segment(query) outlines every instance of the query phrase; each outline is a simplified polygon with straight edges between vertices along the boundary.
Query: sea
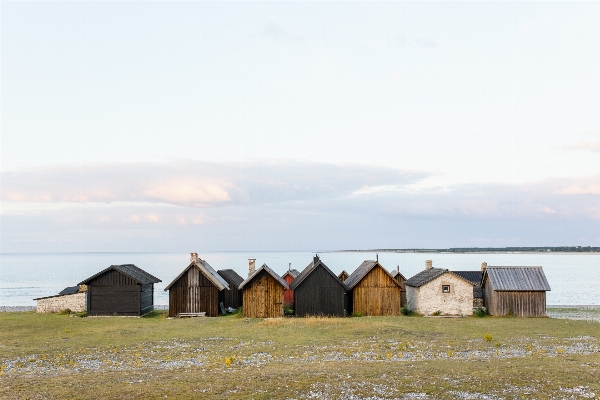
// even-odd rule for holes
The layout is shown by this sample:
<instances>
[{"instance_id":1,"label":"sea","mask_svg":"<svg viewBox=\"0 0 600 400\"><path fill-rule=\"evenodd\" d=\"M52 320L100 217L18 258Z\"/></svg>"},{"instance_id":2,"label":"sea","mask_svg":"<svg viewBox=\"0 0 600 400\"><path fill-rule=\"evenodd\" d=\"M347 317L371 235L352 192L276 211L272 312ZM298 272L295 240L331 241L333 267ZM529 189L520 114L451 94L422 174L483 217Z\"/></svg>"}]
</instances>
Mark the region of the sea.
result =
<instances>
[{"instance_id":1,"label":"sea","mask_svg":"<svg viewBox=\"0 0 600 400\"><path fill-rule=\"evenodd\" d=\"M452 270L480 270L482 261L491 266L542 266L552 290L547 293L547 305L600 305L600 253L452 253L415 253L381 252L377 255L373 252L351 251L319 252L320 259L336 274L344 270L351 274L364 260L373 260L378 257L380 264L390 271L399 267L400 271L407 279L424 269L425 260L432 260L434 267ZM189 265L190 253L4 253L0 254L0 306L35 306L35 298L56 295L66 287L74 286L111 265L134 264L162 280L155 287L155 305L168 306L168 293L163 289ZM245 279L248 274L248 258L256 258L256 267L265 264L281 275L291 267L300 271L310 263L315 252L199 252L199 257L205 260L215 269L233 269Z\"/></svg>"}]
</instances>

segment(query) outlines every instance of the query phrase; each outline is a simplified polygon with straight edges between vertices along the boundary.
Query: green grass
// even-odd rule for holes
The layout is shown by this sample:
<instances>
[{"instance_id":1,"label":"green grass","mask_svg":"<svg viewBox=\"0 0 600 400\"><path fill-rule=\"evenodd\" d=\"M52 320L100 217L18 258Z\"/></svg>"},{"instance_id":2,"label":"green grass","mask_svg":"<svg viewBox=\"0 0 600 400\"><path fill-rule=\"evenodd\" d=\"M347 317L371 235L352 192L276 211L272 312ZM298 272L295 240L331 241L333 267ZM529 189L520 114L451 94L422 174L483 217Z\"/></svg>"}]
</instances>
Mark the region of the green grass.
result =
<instances>
[{"instance_id":1,"label":"green grass","mask_svg":"<svg viewBox=\"0 0 600 400\"><path fill-rule=\"evenodd\" d=\"M163 312L155 312L143 318L80 318L68 315L24 313L0 313L0 398L90 398L161 398L165 396L179 398L339 398L344 396L397 398L406 393L426 393L432 398L455 398L462 394L486 394L509 398L531 397L538 398L600 395L600 323L547 318L531 319L509 318L413 318L403 317L245 319L234 316L214 318L166 319ZM486 333L494 338L490 341L483 339Z\"/></svg>"}]
</instances>

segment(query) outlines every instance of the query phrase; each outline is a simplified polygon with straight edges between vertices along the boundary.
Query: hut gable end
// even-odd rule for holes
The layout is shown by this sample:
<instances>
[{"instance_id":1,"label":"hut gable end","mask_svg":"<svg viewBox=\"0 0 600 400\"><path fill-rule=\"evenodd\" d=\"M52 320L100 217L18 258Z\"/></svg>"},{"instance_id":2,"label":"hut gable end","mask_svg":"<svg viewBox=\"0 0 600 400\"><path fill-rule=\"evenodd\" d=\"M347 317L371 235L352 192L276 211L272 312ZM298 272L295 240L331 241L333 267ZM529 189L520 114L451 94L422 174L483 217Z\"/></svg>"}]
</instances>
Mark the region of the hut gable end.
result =
<instances>
[{"instance_id":1,"label":"hut gable end","mask_svg":"<svg viewBox=\"0 0 600 400\"><path fill-rule=\"evenodd\" d=\"M283 317L284 313L284 290L289 288L286 282L267 266L265 264L254 273L239 286L242 291L243 303L243 316L249 318L253 317L260 318L268 318Z\"/></svg>"},{"instance_id":2,"label":"hut gable end","mask_svg":"<svg viewBox=\"0 0 600 400\"><path fill-rule=\"evenodd\" d=\"M360 313L371 316L394 315L398 315L400 310L401 298L401 291L399 283L391 276L389 272L376 261L364 261L348 278L344 283L351 291L352 301L352 312Z\"/></svg>"}]
</instances>

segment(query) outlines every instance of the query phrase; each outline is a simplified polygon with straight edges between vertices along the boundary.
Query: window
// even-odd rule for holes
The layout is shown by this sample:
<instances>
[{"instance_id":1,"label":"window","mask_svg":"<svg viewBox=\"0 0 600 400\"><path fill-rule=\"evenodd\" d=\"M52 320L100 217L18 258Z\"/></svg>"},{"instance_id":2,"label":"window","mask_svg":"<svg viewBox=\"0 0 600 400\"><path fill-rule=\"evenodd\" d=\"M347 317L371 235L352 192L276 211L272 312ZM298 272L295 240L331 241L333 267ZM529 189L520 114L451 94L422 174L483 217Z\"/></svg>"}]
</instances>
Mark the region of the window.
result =
<instances>
[{"instance_id":1,"label":"window","mask_svg":"<svg viewBox=\"0 0 600 400\"><path fill-rule=\"evenodd\" d=\"M442 292L445 293L450 293L450 285L442 285Z\"/></svg>"}]
</instances>

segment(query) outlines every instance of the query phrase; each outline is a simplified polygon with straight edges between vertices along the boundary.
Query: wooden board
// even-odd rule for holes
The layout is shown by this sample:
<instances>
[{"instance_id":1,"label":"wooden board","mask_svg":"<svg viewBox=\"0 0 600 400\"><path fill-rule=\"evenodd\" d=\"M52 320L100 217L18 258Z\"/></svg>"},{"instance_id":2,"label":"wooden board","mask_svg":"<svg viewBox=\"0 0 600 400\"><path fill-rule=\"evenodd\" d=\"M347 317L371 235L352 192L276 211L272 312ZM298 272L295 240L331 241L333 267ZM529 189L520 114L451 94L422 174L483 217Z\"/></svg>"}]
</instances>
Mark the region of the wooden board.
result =
<instances>
[{"instance_id":1,"label":"wooden board","mask_svg":"<svg viewBox=\"0 0 600 400\"><path fill-rule=\"evenodd\" d=\"M352 312L357 313L361 313L366 316L400 315L401 293L398 283L381 267L377 265L355 286L352 292Z\"/></svg>"},{"instance_id":2,"label":"wooden board","mask_svg":"<svg viewBox=\"0 0 600 400\"><path fill-rule=\"evenodd\" d=\"M248 318L252 317L261 318L266 318L283 317L284 313L284 287L273 277L263 270L249 282L245 285L242 291L243 303L243 316Z\"/></svg>"}]
</instances>

